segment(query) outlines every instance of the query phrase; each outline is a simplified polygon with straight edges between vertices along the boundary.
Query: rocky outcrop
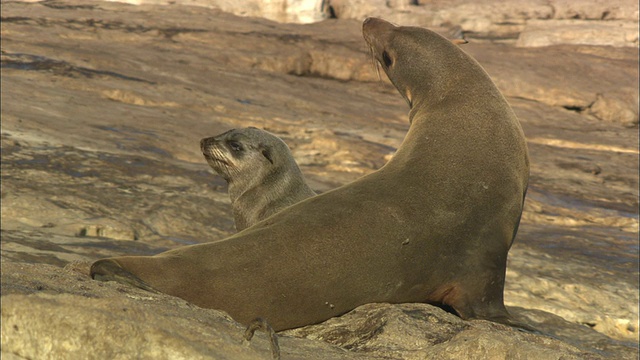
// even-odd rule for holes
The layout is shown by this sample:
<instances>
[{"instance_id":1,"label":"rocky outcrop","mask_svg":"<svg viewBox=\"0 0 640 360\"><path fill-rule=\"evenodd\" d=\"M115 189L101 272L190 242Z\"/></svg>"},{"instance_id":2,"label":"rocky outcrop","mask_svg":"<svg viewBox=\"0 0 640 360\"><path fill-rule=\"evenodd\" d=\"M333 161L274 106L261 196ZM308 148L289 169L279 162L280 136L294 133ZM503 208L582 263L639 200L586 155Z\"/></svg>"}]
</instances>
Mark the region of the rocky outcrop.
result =
<instances>
[{"instance_id":1,"label":"rocky outcrop","mask_svg":"<svg viewBox=\"0 0 640 360\"><path fill-rule=\"evenodd\" d=\"M56 355L72 350L82 358L90 352L108 357L269 358L267 337L259 333L250 345L242 344L243 327L218 311L200 309L173 297L148 293L116 284L92 282L86 275L87 265L98 258L128 254L152 254L183 245L221 239L234 231L225 181L213 175L199 151L199 139L236 127L257 126L281 136L290 146L313 190L327 191L383 166L398 147L408 128L406 103L386 80L380 82L360 33L360 21L339 18L306 25L284 24L258 18L239 17L208 7L142 5L87 1L49 1L38 3L3 2L1 65L2 69L2 357L37 358L47 350ZM531 155L531 179L522 224L509 260L505 298L513 313L538 327L545 335L524 333L492 323L463 320L425 304L367 305L330 322L281 334L282 358L391 358L395 357L441 358L455 355L513 357L535 354L547 358L634 358L638 348L638 251L637 49L629 46L560 45L516 48L514 38L492 37L489 32L463 45L487 70L512 105L523 125ZM611 10L611 21L626 21L625 14ZM464 9L465 4L453 2L450 9ZM417 7L405 4L403 11L410 14ZM457 27L454 19L440 31Z\"/></svg>"},{"instance_id":2,"label":"rocky outcrop","mask_svg":"<svg viewBox=\"0 0 640 360\"><path fill-rule=\"evenodd\" d=\"M525 47L538 47L562 44L593 45L620 47L638 47L638 23L627 21L607 21L577 20L570 19L566 20L541 20L529 21L527 25L519 35L516 46Z\"/></svg>"},{"instance_id":3,"label":"rocky outcrop","mask_svg":"<svg viewBox=\"0 0 640 360\"><path fill-rule=\"evenodd\" d=\"M355 19L360 21L369 16L382 17L399 24L438 27L456 25L469 36L484 38L518 39L518 46L532 47L562 44L579 44L638 48L638 5L632 2L621 0L605 2L594 0L585 1L551 0L524 1L520 0L471 2L462 0L448 1L374 0L299 0L289 1L279 0L238 2L225 0L121 0L131 4L177 4L215 8L241 16L262 17L279 22L292 23L314 23L326 18Z\"/></svg>"},{"instance_id":4,"label":"rocky outcrop","mask_svg":"<svg viewBox=\"0 0 640 360\"><path fill-rule=\"evenodd\" d=\"M138 5L180 5L204 7L208 8L217 9L240 16L251 17L259 17L285 23L311 23L319 21L324 18L323 7L324 0L276 0L246 1L240 2L232 0L122 0L106 0Z\"/></svg>"},{"instance_id":5,"label":"rocky outcrop","mask_svg":"<svg viewBox=\"0 0 640 360\"><path fill-rule=\"evenodd\" d=\"M115 283L94 282L87 276L89 263L76 261L63 268L46 265L3 262L2 287L2 354L25 358L60 357L87 358L108 358L263 359L270 358L271 346L265 334L258 333L250 343L243 339L244 328L223 312L195 307L181 299L161 294L155 294ZM368 304L324 323L283 332L278 337L282 359L442 359L477 358L521 358L570 359L599 359L612 354L610 340L607 349L582 349L553 338L519 331L505 326L483 321L465 321L436 307L424 304ZM584 335L594 331L576 326L539 311L536 320L555 321L553 328ZM619 359L633 359L633 352L613 348ZM607 345L607 338L600 335L600 345Z\"/></svg>"},{"instance_id":6,"label":"rocky outcrop","mask_svg":"<svg viewBox=\"0 0 640 360\"><path fill-rule=\"evenodd\" d=\"M220 311L199 308L180 299L160 294L154 294L113 283L99 283L88 278L88 263L73 263L63 269L52 266L8 263L4 261L2 279L2 356L11 354L20 358L161 358L196 359L269 359L271 352L269 342L264 334L257 333L249 344L244 339L244 328ZM357 354L352 354L323 342L288 337L280 339L283 358L327 359L365 359Z\"/></svg>"}]
</instances>

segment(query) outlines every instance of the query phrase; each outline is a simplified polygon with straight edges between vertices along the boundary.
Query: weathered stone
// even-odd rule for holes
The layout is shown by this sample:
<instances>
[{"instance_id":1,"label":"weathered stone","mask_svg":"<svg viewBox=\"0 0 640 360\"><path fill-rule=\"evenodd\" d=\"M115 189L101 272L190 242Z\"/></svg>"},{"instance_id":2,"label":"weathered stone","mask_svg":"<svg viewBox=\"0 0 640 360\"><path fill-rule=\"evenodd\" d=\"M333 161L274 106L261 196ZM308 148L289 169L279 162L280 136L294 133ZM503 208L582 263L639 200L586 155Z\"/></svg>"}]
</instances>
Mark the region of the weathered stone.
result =
<instances>
[{"instance_id":1,"label":"weathered stone","mask_svg":"<svg viewBox=\"0 0 640 360\"><path fill-rule=\"evenodd\" d=\"M554 9L554 18L559 19L574 19L597 20L625 20L638 21L639 15L638 5L630 1L618 0L611 1L589 0L574 1L570 0L552 0L551 3Z\"/></svg>"},{"instance_id":2,"label":"weathered stone","mask_svg":"<svg viewBox=\"0 0 640 360\"><path fill-rule=\"evenodd\" d=\"M285 334L325 341L355 352L375 354L391 359L440 359L485 358L540 359L600 359L597 355L566 344L556 339L522 332L505 326L483 321L465 321L436 307L424 304L368 304L360 307L340 317L329 320L321 324L285 331ZM632 353L624 354L631 359Z\"/></svg>"},{"instance_id":3,"label":"weathered stone","mask_svg":"<svg viewBox=\"0 0 640 360\"><path fill-rule=\"evenodd\" d=\"M610 98L601 94L597 94L596 100L594 102L589 108L589 112L598 118L607 121L620 123L624 125L633 126L638 124L638 114L632 106L629 106L629 103L622 101L617 98Z\"/></svg>"},{"instance_id":4,"label":"weathered stone","mask_svg":"<svg viewBox=\"0 0 640 360\"><path fill-rule=\"evenodd\" d=\"M565 44L590 45L624 47L638 47L638 22L626 21L608 21L576 20L571 19L569 20L534 20L528 21L526 26L520 34L515 46L526 47L535 47Z\"/></svg>"},{"instance_id":5,"label":"weathered stone","mask_svg":"<svg viewBox=\"0 0 640 360\"><path fill-rule=\"evenodd\" d=\"M250 344L243 341L244 328L220 311L199 308L175 297L151 293L114 283L102 283L91 280L88 276L88 263L73 263L63 269L52 266L3 262L2 285L2 355L11 354L24 358L118 358L125 359L148 358L197 359L269 359L271 353L269 341L264 334L258 332ZM363 358L318 341L290 338L280 338L283 358L327 359L356 359Z\"/></svg>"},{"instance_id":6,"label":"weathered stone","mask_svg":"<svg viewBox=\"0 0 640 360\"><path fill-rule=\"evenodd\" d=\"M239 16L254 17L263 17L274 21L288 23L310 23L322 20L323 16L322 7L323 0L274 0L246 1L240 2L232 0L106 0L138 5L173 5L175 4L193 6L198 6L222 10Z\"/></svg>"},{"instance_id":7,"label":"weathered stone","mask_svg":"<svg viewBox=\"0 0 640 360\"><path fill-rule=\"evenodd\" d=\"M149 255L190 243L220 240L234 231L225 181L212 175L199 150L199 140L235 127L258 126L279 135L289 144L311 186L323 193L383 166L403 140L408 127L406 103L386 80L380 82L360 33L360 21L339 19L301 26L233 15L204 7L139 5L84 1L49 1L37 3L3 2L2 41L2 292L3 356L34 357L46 350L38 342L59 352L78 343L108 357L118 351L117 336L130 335L141 351L157 351L142 344L144 331L154 335L149 341L195 357L270 357L265 336L260 335L250 346L238 346L243 328L217 311L193 308L178 299L87 279L86 264L100 258L124 254ZM397 353L420 358L520 356L525 350L551 359L561 356L632 358L637 351L638 327L638 221L637 48L576 45L516 48L511 41L473 40L462 48L476 57L500 87L521 120L531 151L531 178L523 220L509 260L505 298L512 311L556 340L482 322L466 322L427 305L371 305L301 332L333 335L335 344L281 336L282 358L388 358ZM515 20L485 28L497 35L517 30L531 19L546 15L546 3L521 4L524 15L515 14L516 4L503 7ZM424 18L427 5L394 5L390 12ZM464 2L433 3L442 14L465 10ZM72 261L85 261L81 272L60 269ZM104 334L104 342L84 332L91 325ZM481 21L483 9L475 8L479 16L466 15L468 24ZM438 19L449 28L462 18ZM128 347L122 358L135 358L138 353ZM121 334L112 333L119 323L126 325ZM486 8L500 14L496 4L489 2ZM627 15L612 10L610 19ZM27 312L30 305L43 321ZM613 9L619 2L597 5ZM87 323L74 326L74 317Z\"/></svg>"}]
</instances>

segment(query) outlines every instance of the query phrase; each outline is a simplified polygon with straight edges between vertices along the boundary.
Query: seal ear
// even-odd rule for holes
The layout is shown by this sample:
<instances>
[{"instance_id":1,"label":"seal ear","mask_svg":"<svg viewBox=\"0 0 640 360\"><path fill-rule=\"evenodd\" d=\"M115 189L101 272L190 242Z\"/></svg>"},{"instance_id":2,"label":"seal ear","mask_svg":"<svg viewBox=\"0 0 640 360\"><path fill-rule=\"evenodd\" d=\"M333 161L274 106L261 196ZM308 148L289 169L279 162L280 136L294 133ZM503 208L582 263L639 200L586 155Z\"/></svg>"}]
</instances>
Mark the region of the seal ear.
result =
<instances>
[{"instance_id":1,"label":"seal ear","mask_svg":"<svg viewBox=\"0 0 640 360\"><path fill-rule=\"evenodd\" d=\"M274 163L271 152L269 148L262 148L261 152L264 157L272 164Z\"/></svg>"}]
</instances>

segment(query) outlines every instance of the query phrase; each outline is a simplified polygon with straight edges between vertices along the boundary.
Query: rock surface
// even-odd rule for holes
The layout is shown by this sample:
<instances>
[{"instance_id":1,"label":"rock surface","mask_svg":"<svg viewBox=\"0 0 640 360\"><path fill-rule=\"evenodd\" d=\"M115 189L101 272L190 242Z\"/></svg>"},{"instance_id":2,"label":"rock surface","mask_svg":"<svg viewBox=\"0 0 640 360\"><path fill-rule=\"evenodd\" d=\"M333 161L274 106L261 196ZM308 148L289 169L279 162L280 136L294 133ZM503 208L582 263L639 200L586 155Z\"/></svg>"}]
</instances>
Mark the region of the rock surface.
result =
<instances>
[{"instance_id":1,"label":"rock surface","mask_svg":"<svg viewBox=\"0 0 640 360\"><path fill-rule=\"evenodd\" d=\"M270 346L265 334L257 333L249 344L243 340L244 328L220 311L199 308L181 299L161 294L153 294L134 288L112 283L102 283L91 280L87 275L89 263L75 262L62 269L55 266L8 263L3 263L2 334L2 355L13 354L23 358L86 358L201 359L252 359L269 358ZM283 358L327 359L365 359L360 356L322 342L290 337L280 337ZM7 276L4 268L10 272Z\"/></svg>"},{"instance_id":2,"label":"rock surface","mask_svg":"<svg viewBox=\"0 0 640 360\"><path fill-rule=\"evenodd\" d=\"M544 46L556 44L573 44L606 45L622 47L638 47L638 4L624 0L604 1L596 0L579 1L571 0L496 0L477 2L462 0L447 1L383 0L254 0L240 2L225 0L113 0L138 5L142 4L187 5L219 9L239 16L262 17L279 22L298 23L312 23L326 18L355 19L360 21L369 16L381 17L399 24L438 27L454 24L470 36L507 39L516 37L520 46Z\"/></svg>"},{"instance_id":3,"label":"rock surface","mask_svg":"<svg viewBox=\"0 0 640 360\"><path fill-rule=\"evenodd\" d=\"M217 310L200 309L176 298L88 279L88 263L102 257L130 254L152 254L183 245L221 239L234 231L225 181L212 174L199 151L199 139L236 127L254 126L267 129L287 141L313 189L323 193L383 166L400 144L408 128L406 105L388 81L379 81L361 36L359 21L340 18L307 25L281 24L258 18L241 18L213 9L191 6L132 5L86 1L4 2L2 6L2 357L27 358L70 353L83 357L270 358L267 337L260 333L249 345L241 343L244 327ZM630 46L559 45L539 47L516 47L516 35L505 36L510 30L520 34L525 24L514 29L479 29L464 48L483 65L507 97L522 122L531 152L532 176L521 227L509 260L505 298L513 313L538 327L545 335L530 334L482 321L467 322L439 309L423 304L369 304L325 323L285 332L280 339L284 359L371 359L488 357L509 358L636 358L638 349L638 51ZM607 8L606 20L634 21L628 4L554 1L554 19L597 19L596 5ZM455 18L471 5L460 2L432 3L440 9L442 31L478 21L483 16ZM397 1L396 9L407 16L424 11ZM544 9L546 3L526 2Z\"/></svg>"},{"instance_id":4,"label":"rock surface","mask_svg":"<svg viewBox=\"0 0 640 360\"><path fill-rule=\"evenodd\" d=\"M529 21L519 36L516 45L522 47L536 47L563 44L596 45L619 47L623 47L627 46L634 47L638 47L638 27L636 22L626 21L603 21L596 24L591 20L572 20L535 20Z\"/></svg>"}]
</instances>

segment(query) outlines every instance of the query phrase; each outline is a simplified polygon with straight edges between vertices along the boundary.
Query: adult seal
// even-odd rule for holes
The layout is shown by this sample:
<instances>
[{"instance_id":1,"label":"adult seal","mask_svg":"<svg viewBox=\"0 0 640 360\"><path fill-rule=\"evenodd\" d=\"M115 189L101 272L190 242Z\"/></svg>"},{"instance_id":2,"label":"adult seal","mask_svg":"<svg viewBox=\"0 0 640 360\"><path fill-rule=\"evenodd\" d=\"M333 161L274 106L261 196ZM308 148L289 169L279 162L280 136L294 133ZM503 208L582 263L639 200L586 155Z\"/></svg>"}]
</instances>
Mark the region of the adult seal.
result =
<instances>
[{"instance_id":1,"label":"adult seal","mask_svg":"<svg viewBox=\"0 0 640 360\"><path fill-rule=\"evenodd\" d=\"M481 66L458 46L434 32L422 28L395 26L383 20L370 18L363 23L364 37L374 56L410 106L408 134L392 159L380 169L349 184L297 203L243 231L220 241L182 247L153 256L125 256L99 260L92 265L92 277L148 285L162 292L178 296L199 306L225 310L238 321L246 324L260 315L277 331L317 323L346 312L366 303L384 302L391 303L423 302L448 304L464 319L485 319L514 325L502 302L507 255L517 231L528 181L529 163L524 136L514 112Z\"/></svg>"},{"instance_id":2,"label":"adult seal","mask_svg":"<svg viewBox=\"0 0 640 360\"><path fill-rule=\"evenodd\" d=\"M236 229L239 231L251 226L289 206L316 194L306 183L302 174L289 148L284 141L269 132L253 127L239 129L233 129L219 135L202 139L200 143L202 152L209 165L228 182L228 189L231 200Z\"/></svg>"}]
</instances>

